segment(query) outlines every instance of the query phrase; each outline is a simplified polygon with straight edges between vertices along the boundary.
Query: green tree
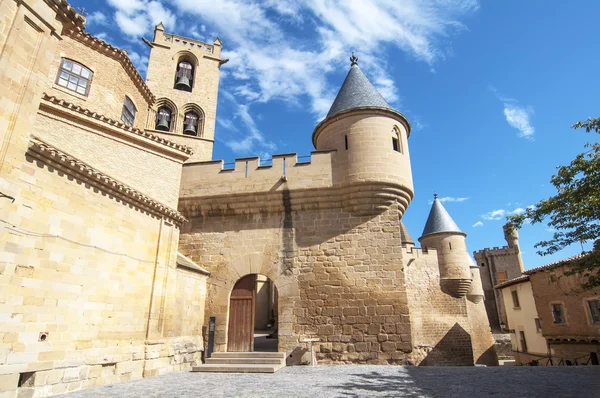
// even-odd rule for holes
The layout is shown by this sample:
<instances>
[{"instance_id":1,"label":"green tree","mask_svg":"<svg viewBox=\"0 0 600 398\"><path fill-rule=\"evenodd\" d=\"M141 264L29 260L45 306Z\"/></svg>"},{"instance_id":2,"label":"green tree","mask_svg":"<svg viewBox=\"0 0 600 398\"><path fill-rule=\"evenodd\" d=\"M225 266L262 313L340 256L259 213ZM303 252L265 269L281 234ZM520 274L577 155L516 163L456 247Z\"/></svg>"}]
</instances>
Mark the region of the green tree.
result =
<instances>
[{"instance_id":1,"label":"green tree","mask_svg":"<svg viewBox=\"0 0 600 398\"><path fill-rule=\"evenodd\" d=\"M589 289L600 285L600 217L600 145L597 141L585 145L586 151L577 155L568 166L558 166L558 173L551 178L551 183L556 187L557 191L555 195L543 200L531 207L523 214L508 217L508 222L518 229L527 219L533 224L545 222L557 231L553 234L552 239L538 242L535 246L541 256L555 253L572 244L593 242L593 249L585 255L569 263L570 269L567 274L581 273L586 279L582 288ZM584 128L587 133L594 132L600 134L600 118L590 118L586 121L571 126L576 129Z\"/></svg>"}]
</instances>

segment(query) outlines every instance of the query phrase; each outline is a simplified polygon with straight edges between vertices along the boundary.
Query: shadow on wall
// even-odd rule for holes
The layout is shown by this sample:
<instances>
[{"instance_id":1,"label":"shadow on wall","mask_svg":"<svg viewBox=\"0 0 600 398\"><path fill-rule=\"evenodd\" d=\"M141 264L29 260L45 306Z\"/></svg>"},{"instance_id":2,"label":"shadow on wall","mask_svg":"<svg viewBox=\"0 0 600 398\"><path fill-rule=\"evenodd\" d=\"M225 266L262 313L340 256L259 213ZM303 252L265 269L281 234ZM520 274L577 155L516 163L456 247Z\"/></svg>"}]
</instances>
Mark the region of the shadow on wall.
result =
<instances>
[{"instance_id":1,"label":"shadow on wall","mask_svg":"<svg viewBox=\"0 0 600 398\"><path fill-rule=\"evenodd\" d=\"M457 322L429 353L418 366L464 366L473 365L473 354L471 337L468 332L463 329Z\"/></svg>"}]
</instances>

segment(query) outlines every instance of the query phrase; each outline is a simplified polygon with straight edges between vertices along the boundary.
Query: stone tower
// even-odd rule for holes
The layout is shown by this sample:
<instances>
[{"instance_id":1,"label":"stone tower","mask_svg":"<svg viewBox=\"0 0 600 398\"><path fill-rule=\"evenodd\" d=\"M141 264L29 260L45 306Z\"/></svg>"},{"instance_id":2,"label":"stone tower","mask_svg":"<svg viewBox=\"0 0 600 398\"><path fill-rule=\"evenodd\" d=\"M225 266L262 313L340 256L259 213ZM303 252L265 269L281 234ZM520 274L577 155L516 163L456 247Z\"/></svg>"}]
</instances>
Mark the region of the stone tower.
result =
<instances>
[{"instance_id":1,"label":"stone tower","mask_svg":"<svg viewBox=\"0 0 600 398\"><path fill-rule=\"evenodd\" d=\"M413 186L409 152L407 140L410 134L410 124L404 116L389 105L364 74L358 66L358 59L353 55L351 59L351 68L327 116L313 131L313 143L317 151L330 150L337 150L333 166L333 184L341 186L345 209L355 214L376 214L386 209L397 200L402 216L413 196Z\"/></svg>"},{"instance_id":2,"label":"stone tower","mask_svg":"<svg viewBox=\"0 0 600 398\"><path fill-rule=\"evenodd\" d=\"M222 43L218 37L210 44L164 32L164 27L161 22L155 27L153 42L145 41L151 48L146 83L157 99L149 113L146 128L152 132L176 142L193 148L194 155L187 162L210 160L212 157L220 68L227 60L221 60Z\"/></svg>"},{"instance_id":3,"label":"stone tower","mask_svg":"<svg viewBox=\"0 0 600 398\"><path fill-rule=\"evenodd\" d=\"M466 234L462 232L445 209L435 193L434 196L434 201L422 235L419 240L424 248L435 248L437 251L439 266L441 287L444 292L456 298L464 297L471 289L472 278L470 267L470 261L465 241Z\"/></svg>"}]
</instances>

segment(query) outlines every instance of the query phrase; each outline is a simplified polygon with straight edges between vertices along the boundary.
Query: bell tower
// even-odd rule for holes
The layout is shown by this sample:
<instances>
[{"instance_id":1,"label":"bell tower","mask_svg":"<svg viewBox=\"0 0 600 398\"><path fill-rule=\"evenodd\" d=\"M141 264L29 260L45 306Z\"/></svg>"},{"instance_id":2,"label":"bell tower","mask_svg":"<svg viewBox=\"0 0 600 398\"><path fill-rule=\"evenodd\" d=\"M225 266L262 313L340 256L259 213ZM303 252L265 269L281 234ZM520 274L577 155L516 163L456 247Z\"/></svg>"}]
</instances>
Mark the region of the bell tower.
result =
<instances>
[{"instance_id":1,"label":"bell tower","mask_svg":"<svg viewBox=\"0 0 600 398\"><path fill-rule=\"evenodd\" d=\"M146 130L154 134L161 135L170 140L193 148L194 154L187 162L212 160L220 68L227 60L221 60L222 43L217 37L211 45L197 40L166 33L162 22L155 27L153 41L143 40L151 49L147 72L146 83L156 97L156 102L149 111L146 126Z\"/></svg>"}]
</instances>

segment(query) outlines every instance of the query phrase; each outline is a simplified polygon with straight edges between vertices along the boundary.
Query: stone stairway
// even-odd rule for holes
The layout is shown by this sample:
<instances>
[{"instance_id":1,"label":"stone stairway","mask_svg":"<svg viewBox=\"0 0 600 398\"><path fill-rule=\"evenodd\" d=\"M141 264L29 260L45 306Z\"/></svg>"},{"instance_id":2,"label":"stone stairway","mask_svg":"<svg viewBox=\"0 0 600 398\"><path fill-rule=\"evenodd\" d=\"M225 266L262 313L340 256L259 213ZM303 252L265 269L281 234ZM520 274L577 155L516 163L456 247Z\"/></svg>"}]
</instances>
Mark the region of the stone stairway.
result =
<instances>
[{"instance_id":1,"label":"stone stairway","mask_svg":"<svg viewBox=\"0 0 600 398\"><path fill-rule=\"evenodd\" d=\"M240 373L273 373L285 366L286 360L285 352L213 352L211 358L206 358L206 363L192 368L192 372L217 372Z\"/></svg>"}]
</instances>

